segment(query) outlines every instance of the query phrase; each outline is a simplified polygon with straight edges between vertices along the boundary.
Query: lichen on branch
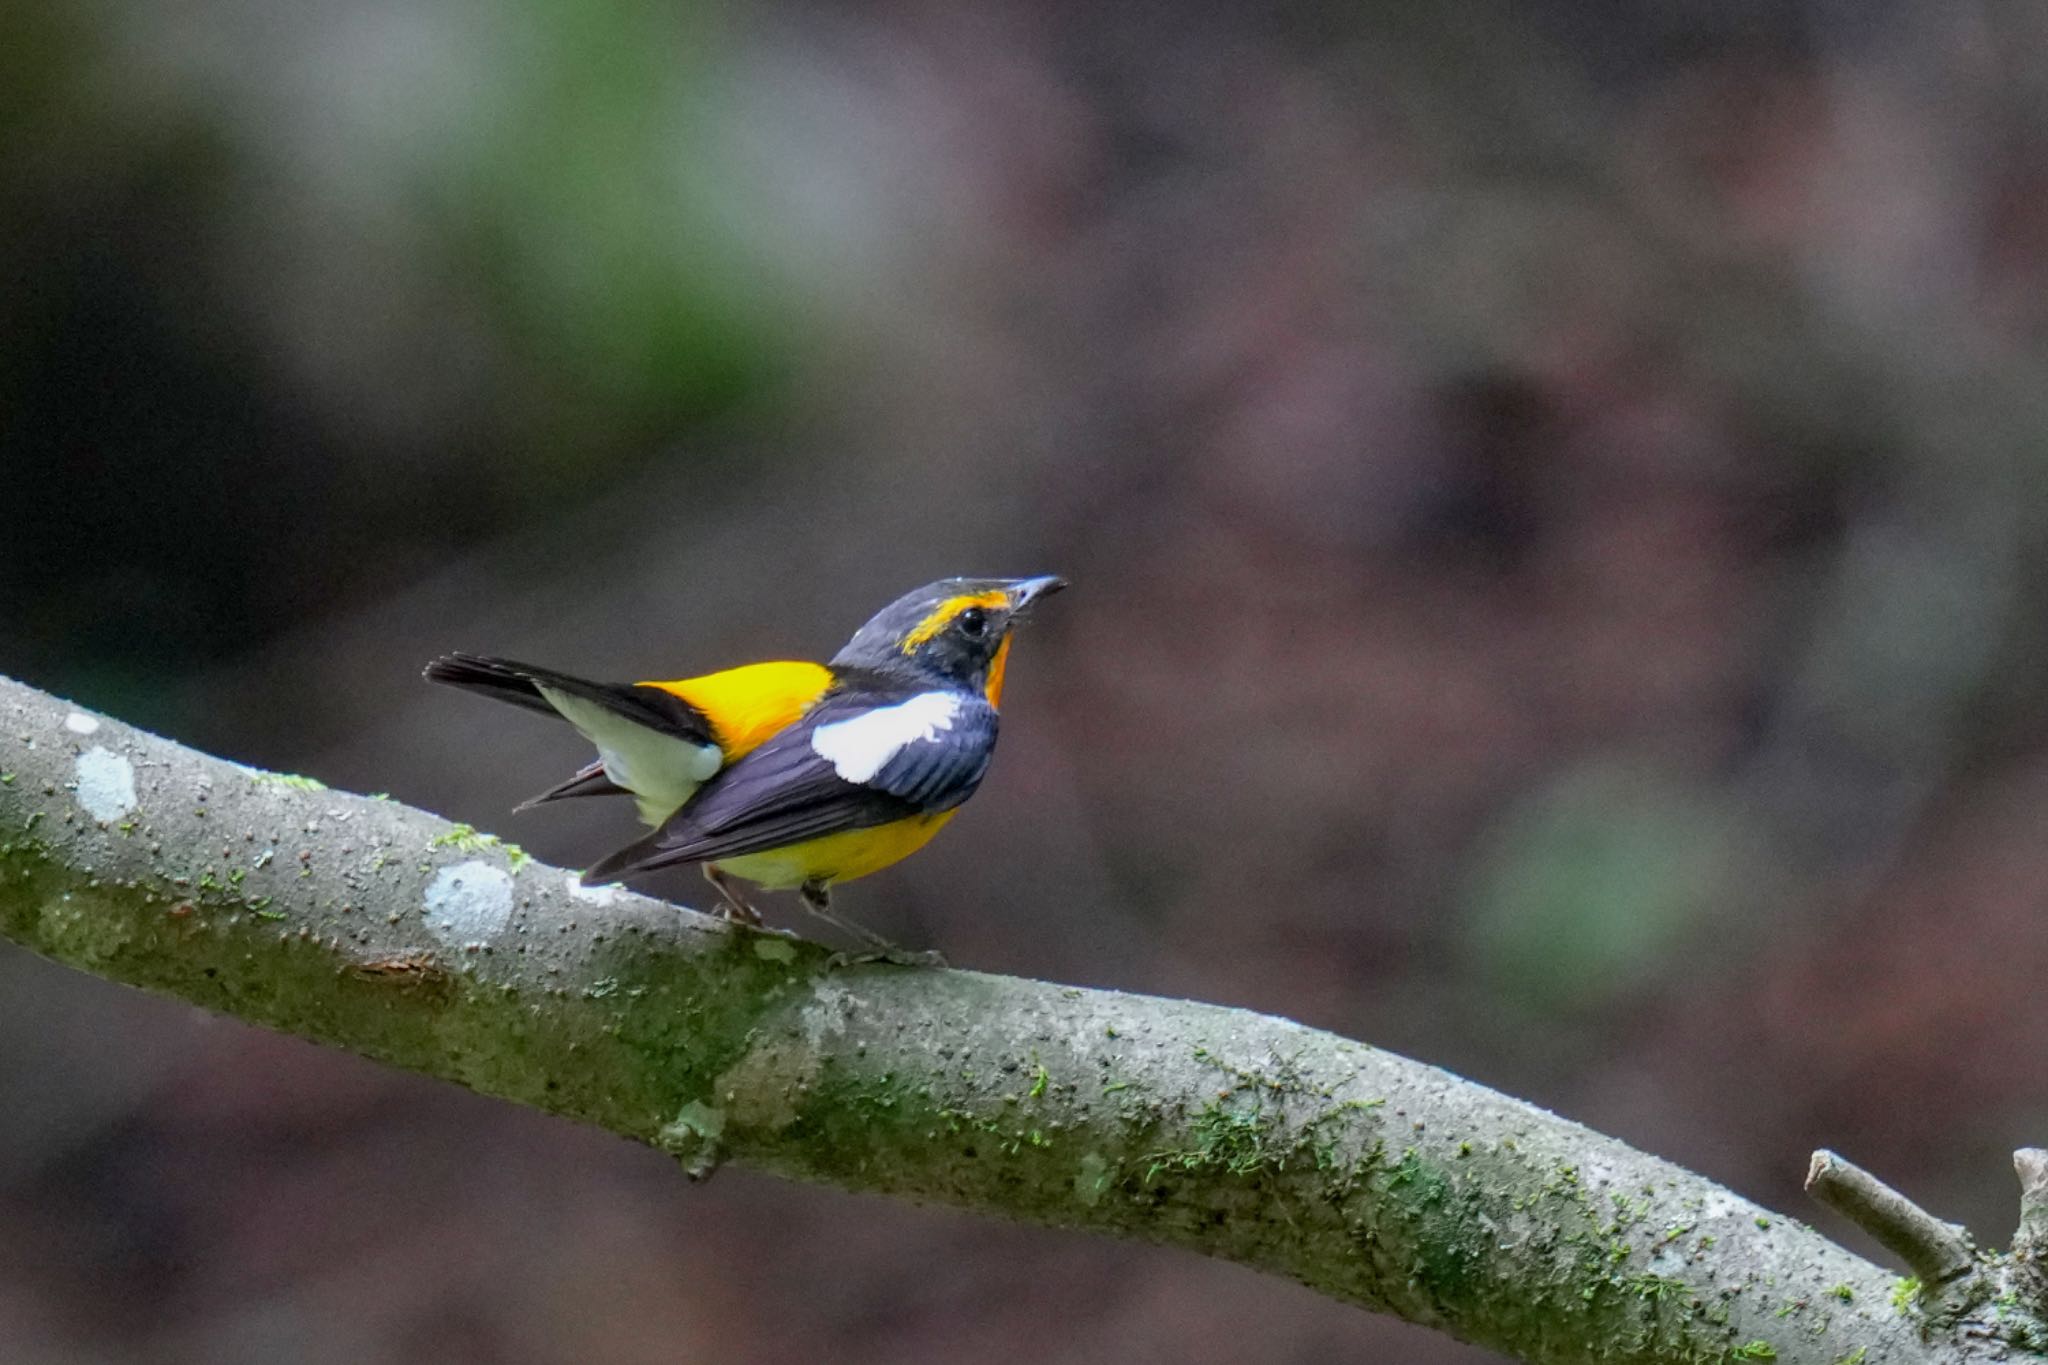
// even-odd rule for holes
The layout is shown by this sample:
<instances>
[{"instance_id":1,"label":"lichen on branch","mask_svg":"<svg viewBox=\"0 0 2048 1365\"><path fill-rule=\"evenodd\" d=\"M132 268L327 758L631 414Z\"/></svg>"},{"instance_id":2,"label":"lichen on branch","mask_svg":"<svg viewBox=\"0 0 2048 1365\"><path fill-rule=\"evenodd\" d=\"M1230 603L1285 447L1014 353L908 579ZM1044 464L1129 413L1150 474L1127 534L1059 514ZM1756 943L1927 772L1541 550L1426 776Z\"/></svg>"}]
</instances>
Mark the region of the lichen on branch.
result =
<instances>
[{"instance_id":1,"label":"lichen on branch","mask_svg":"<svg viewBox=\"0 0 2048 1365\"><path fill-rule=\"evenodd\" d=\"M619 889L595 890L475 831L389 801L349 795L210 758L0 678L0 935L86 971L597 1125L670 1152L694 1175L731 1160L786 1176L1158 1243L1232 1259L1534 1362L1927 1362L2010 1359L2012 1334L1954 1332L1894 1303L1887 1272L1693 1174L1446 1072L1289 1021L1215 1006L972 973L871 965L832 970L827 949L713 920Z\"/></svg>"}]
</instances>

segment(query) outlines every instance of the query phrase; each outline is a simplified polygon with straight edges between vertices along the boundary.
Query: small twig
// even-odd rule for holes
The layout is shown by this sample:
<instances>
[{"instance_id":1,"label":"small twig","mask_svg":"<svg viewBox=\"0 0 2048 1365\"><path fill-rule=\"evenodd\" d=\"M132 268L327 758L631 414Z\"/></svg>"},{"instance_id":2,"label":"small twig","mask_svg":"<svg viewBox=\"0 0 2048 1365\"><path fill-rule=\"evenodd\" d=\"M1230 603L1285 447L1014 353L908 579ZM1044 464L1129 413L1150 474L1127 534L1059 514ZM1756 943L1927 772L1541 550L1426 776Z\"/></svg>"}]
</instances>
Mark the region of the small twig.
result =
<instances>
[{"instance_id":1,"label":"small twig","mask_svg":"<svg viewBox=\"0 0 2048 1365\"><path fill-rule=\"evenodd\" d=\"M2048 1316L2048 1149L2024 1148L2014 1152L2014 1165L2021 1187L2019 1224L2013 1237L2011 1250L2012 1286L2038 1315Z\"/></svg>"},{"instance_id":2,"label":"small twig","mask_svg":"<svg viewBox=\"0 0 2048 1365\"><path fill-rule=\"evenodd\" d=\"M2020 1226L2014 1238L2014 1251L2024 1248L2036 1257L2048 1254L2048 1148L2021 1148L2014 1153L2013 1161L2021 1186Z\"/></svg>"},{"instance_id":3,"label":"small twig","mask_svg":"<svg viewBox=\"0 0 2048 1365\"><path fill-rule=\"evenodd\" d=\"M1874 1176L1825 1148L1814 1153L1805 1184L1808 1195L1852 1221L1907 1264L1910 1270L1930 1289L1965 1275L1974 1268L1973 1250L1966 1230L1938 1219Z\"/></svg>"}]
</instances>

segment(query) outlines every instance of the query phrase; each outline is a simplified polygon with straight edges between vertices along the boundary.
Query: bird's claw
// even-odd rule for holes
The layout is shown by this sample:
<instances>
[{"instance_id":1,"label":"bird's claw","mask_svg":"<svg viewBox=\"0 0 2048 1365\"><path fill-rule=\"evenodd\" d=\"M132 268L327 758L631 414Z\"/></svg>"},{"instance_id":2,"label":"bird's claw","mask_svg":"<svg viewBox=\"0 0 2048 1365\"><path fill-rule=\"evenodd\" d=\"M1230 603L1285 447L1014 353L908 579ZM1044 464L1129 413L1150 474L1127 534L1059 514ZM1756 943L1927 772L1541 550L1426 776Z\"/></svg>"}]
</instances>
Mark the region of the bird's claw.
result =
<instances>
[{"instance_id":1,"label":"bird's claw","mask_svg":"<svg viewBox=\"0 0 2048 1365\"><path fill-rule=\"evenodd\" d=\"M738 905L728 902L720 902L712 908L711 913L715 918L742 925L758 928L763 927L763 919L759 911L751 905Z\"/></svg>"}]
</instances>

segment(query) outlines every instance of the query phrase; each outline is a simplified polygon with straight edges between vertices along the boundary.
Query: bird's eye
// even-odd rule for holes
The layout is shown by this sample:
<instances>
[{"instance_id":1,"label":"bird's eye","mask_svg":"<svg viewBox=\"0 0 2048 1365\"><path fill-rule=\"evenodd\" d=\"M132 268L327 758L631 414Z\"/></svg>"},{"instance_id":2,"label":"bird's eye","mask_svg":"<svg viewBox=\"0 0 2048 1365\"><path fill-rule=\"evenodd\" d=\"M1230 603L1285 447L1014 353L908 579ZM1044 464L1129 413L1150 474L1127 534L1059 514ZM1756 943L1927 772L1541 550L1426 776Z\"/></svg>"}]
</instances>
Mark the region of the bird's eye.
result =
<instances>
[{"instance_id":1,"label":"bird's eye","mask_svg":"<svg viewBox=\"0 0 2048 1365\"><path fill-rule=\"evenodd\" d=\"M988 625L987 613L979 608L970 608L961 612L957 619L958 626L961 632L970 639L979 639L984 635Z\"/></svg>"}]
</instances>

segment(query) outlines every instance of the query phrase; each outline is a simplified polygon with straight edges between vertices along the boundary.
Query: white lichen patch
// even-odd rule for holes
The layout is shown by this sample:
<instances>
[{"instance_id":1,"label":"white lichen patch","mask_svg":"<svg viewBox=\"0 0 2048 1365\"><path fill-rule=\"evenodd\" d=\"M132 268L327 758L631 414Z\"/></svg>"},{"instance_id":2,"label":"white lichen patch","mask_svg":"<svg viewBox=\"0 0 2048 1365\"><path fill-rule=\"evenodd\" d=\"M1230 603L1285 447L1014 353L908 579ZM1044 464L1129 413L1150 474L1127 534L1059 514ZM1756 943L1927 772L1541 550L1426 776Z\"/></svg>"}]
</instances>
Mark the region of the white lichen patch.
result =
<instances>
[{"instance_id":1,"label":"white lichen patch","mask_svg":"<svg viewBox=\"0 0 2048 1365\"><path fill-rule=\"evenodd\" d=\"M72 712L66 716L64 723L65 729L73 734L84 736L96 733L100 727L100 722L96 718L81 712Z\"/></svg>"},{"instance_id":2,"label":"white lichen patch","mask_svg":"<svg viewBox=\"0 0 2048 1365\"><path fill-rule=\"evenodd\" d=\"M95 746L76 758L74 794L79 805L97 821L105 823L116 820L134 810L138 804L133 767L128 760L100 746Z\"/></svg>"},{"instance_id":3,"label":"white lichen patch","mask_svg":"<svg viewBox=\"0 0 2048 1365\"><path fill-rule=\"evenodd\" d=\"M765 935L755 939L752 950L760 960L787 963L795 961L797 954L795 946L789 941L779 937Z\"/></svg>"},{"instance_id":4,"label":"white lichen patch","mask_svg":"<svg viewBox=\"0 0 2048 1365\"><path fill-rule=\"evenodd\" d=\"M699 1100L691 1100L681 1107L675 1119L661 1129L657 1137L665 1147L685 1146L693 1148L705 1141L717 1141L723 1134L726 1116L723 1110Z\"/></svg>"},{"instance_id":5,"label":"white lichen patch","mask_svg":"<svg viewBox=\"0 0 2048 1365\"><path fill-rule=\"evenodd\" d=\"M721 1140L726 1124L726 1113L721 1109L693 1099L683 1106L673 1121L663 1126L656 1135L655 1144L682 1164L686 1174L693 1179L701 1179L715 1169L722 1158Z\"/></svg>"},{"instance_id":6,"label":"white lichen patch","mask_svg":"<svg viewBox=\"0 0 2048 1365\"><path fill-rule=\"evenodd\" d=\"M578 873L570 872L566 875L566 890L571 899L580 902L597 905L609 905L618 898L618 889L616 885L589 886L583 883Z\"/></svg>"},{"instance_id":7,"label":"white lichen patch","mask_svg":"<svg viewBox=\"0 0 2048 1365\"><path fill-rule=\"evenodd\" d=\"M828 979L820 979L813 984L812 1000L799 1011L799 1027L806 1042L814 1051L823 1051L829 1043L845 1032L852 994L847 989Z\"/></svg>"},{"instance_id":8,"label":"white lichen patch","mask_svg":"<svg viewBox=\"0 0 2048 1365\"><path fill-rule=\"evenodd\" d=\"M428 930L449 947L485 942L499 934L509 922L513 907L513 883L509 873L481 861L473 860L440 869L424 892L425 920Z\"/></svg>"}]
</instances>

